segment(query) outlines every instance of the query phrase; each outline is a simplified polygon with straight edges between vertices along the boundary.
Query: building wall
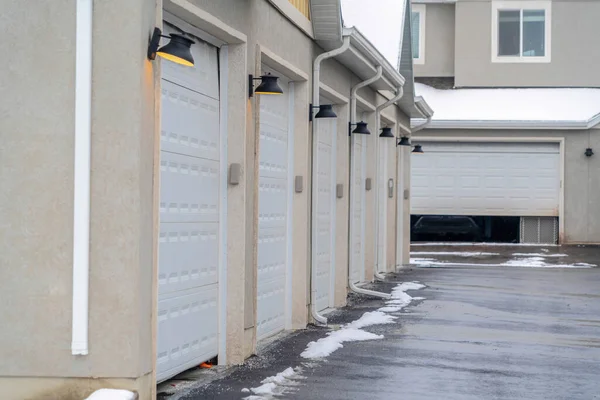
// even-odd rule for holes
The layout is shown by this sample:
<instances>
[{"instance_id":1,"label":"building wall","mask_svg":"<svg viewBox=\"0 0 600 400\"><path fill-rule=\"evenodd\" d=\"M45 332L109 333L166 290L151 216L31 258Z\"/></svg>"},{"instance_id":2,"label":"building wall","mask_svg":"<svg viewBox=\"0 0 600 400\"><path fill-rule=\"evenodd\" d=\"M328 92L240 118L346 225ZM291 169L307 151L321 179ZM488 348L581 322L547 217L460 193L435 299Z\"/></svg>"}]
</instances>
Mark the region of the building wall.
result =
<instances>
[{"instance_id":1,"label":"building wall","mask_svg":"<svg viewBox=\"0 0 600 400\"><path fill-rule=\"evenodd\" d=\"M552 0L551 40L551 63L491 63L492 4L491 0L473 0L456 2L456 48L455 61L456 87L600 87L600 76L597 72L597 66L600 61L600 50L597 45L597 17L600 13L600 2L580 0Z\"/></svg>"},{"instance_id":2,"label":"building wall","mask_svg":"<svg viewBox=\"0 0 600 400\"><path fill-rule=\"evenodd\" d=\"M142 400L153 398L156 330L156 297L158 214L158 161L160 114L160 61L147 61L146 53L151 30L161 24L163 3L152 0L107 0L94 2L93 42L91 263L90 272L90 355L71 357L72 259L75 43L75 0L60 0L42 5L24 7L22 1L7 0L0 16L0 31L5 35L0 48L11 55L10 67L0 71L0 84L4 95L0 100L0 109L9 110L0 121L0 233L5 240L0 252L0 278L10 301L0 304L0 314L6 322L0 332L0 390L5 400L40 399L80 400L99 387L116 387L138 391ZM294 175L303 175L306 190L293 196L293 299L292 328L303 328L309 320L310 211L310 135L308 113L313 58L322 51L312 40L265 0L164 0L164 9L226 43L228 91L222 99L227 101L228 163L241 163L245 177L239 186L228 186L226 358L219 361L235 365L256 351L256 259L259 96L247 98L247 75L260 73L263 62L292 76L295 88ZM335 305L345 305L347 291L349 178L347 124L349 112L348 104L339 103L337 159L339 168L336 182L344 184L344 197L337 200L336 276ZM326 60L322 67L322 82L346 98L359 79L335 60ZM376 132L369 139L368 176L374 179ZM368 279L372 278L374 246L366 242ZM368 213L366 238L374 236L374 213ZM380 99L368 88L360 94L375 105ZM369 192L367 206L373 210L374 191ZM393 113L408 122L404 113ZM388 222L390 233L395 225Z\"/></svg>"},{"instance_id":3,"label":"building wall","mask_svg":"<svg viewBox=\"0 0 600 400\"><path fill-rule=\"evenodd\" d=\"M86 356L71 356L73 216L75 69L75 1L67 0L24 6L22 1L3 1L0 30L4 36L0 49L11 55L9 67L0 72L0 84L5 95L0 100L0 108L5 111L0 122L0 158L2 165L0 176L0 234L4 239L0 255L0 273L5 301L0 305L0 314L5 322L0 332L0 390L4 399L80 399L101 383L87 377L121 377L119 384L149 394L140 386L150 381L153 368L153 278L155 274L154 190L155 120L155 72L145 56L149 32L156 21L156 1L143 0L94 2L93 31L92 152L89 340L91 353ZM28 377L45 377L34 382Z\"/></svg>"},{"instance_id":4,"label":"building wall","mask_svg":"<svg viewBox=\"0 0 600 400\"><path fill-rule=\"evenodd\" d=\"M565 138L564 189L564 226L565 230L562 243L567 244L594 243L600 243L600 216L597 201L600 195L600 161L594 156L588 158L583 154L587 147L600 148L599 130L571 131L549 130L542 131L532 130L522 131L500 130L458 130L426 129L417 133L419 137L450 137L454 136L463 137L540 137Z\"/></svg>"},{"instance_id":5,"label":"building wall","mask_svg":"<svg viewBox=\"0 0 600 400\"><path fill-rule=\"evenodd\" d=\"M455 57L455 4L450 4L428 3L424 5L426 9L425 54L424 64L414 64L414 73L415 77L450 77L454 76ZM459 29L463 29L459 24Z\"/></svg>"}]
</instances>

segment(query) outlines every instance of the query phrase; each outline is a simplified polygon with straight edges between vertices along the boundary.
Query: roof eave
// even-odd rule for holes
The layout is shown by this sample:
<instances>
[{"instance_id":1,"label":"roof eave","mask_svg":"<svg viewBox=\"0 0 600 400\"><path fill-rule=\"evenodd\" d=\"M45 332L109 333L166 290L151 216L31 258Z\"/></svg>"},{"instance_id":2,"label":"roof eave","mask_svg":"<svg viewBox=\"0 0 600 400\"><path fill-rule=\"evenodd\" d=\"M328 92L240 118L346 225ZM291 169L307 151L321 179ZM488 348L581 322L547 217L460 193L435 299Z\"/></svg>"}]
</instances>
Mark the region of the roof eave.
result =
<instances>
[{"instance_id":1,"label":"roof eave","mask_svg":"<svg viewBox=\"0 0 600 400\"><path fill-rule=\"evenodd\" d=\"M535 130L551 129L558 130L584 130L592 128L600 123L600 114L589 120L583 121L514 121L492 120L432 120L428 127L432 129L512 129ZM411 126L418 126L419 119L411 121Z\"/></svg>"}]
</instances>

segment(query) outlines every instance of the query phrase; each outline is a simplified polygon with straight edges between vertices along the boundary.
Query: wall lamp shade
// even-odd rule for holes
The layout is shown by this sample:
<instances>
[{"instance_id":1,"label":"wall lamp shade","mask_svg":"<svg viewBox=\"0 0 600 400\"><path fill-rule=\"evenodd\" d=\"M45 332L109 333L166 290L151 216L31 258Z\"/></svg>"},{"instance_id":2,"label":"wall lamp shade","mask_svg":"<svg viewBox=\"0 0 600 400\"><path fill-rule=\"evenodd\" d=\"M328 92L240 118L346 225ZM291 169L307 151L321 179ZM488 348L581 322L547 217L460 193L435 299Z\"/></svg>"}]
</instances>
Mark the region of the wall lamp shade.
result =
<instances>
[{"instance_id":1,"label":"wall lamp shade","mask_svg":"<svg viewBox=\"0 0 600 400\"><path fill-rule=\"evenodd\" d=\"M400 141L396 144L399 146L411 146L411 143L409 138L407 137L401 137Z\"/></svg>"},{"instance_id":2,"label":"wall lamp shade","mask_svg":"<svg viewBox=\"0 0 600 400\"><path fill-rule=\"evenodd\" d=\"M424 154L424 152L421 145L420 144L416 144L414 148L412 152L412 153L419 154Z\"/></svg>"},{"instance_id":3,"label":"wall lamp shade","mask_svg":"<svg viewBox=\"0 0 600 400\"><path fill-rule=\"evenodd\" d=\"M179 34L171 34L168 36L163 36L161 31L159 28L155 28L148 50L148 58L153 61L157 55L170 61L187 66L194 66L194 60L191 51L191 45L195 43L194 41L183 35ZM159 42L161 37L171 39L166 45L159 48Z\"/></svg>"},{"instance_id":4,"label":"wall lamp shade","mask_svg":"<svg viewBox=\"0 0 600 400\"><path fill-rule=\"evenodd\" d=\"M315 118L337 118L337 116L333 110L333 106L331 105L322 105L318 106L319 110L315 116Z\"/></svg>"},{"instance_id":5,"label":"wall lamp shade","mask_svg":"<svg viewBox=\"0 0 600 400\"><path fill-rule=\"evenodd\" d=\"M584 153L586 157L590 157L594 155L594 153L592 149L593 148L586 148L585 153Z\"/></svg>"},{"instance_id":6,"label":"wall lamp shade","mask_svg":"<svg viewBox=\"0 0 600 400\"><path fill-rule=\"evenodd\" d=\"M276 95L283 94L283 91L278 84L278 77L270 74L263 75L259 78L254 78L254 75L249 75L249 97L252 97L254 93L259 94L272 95ZM254 80L260 80L261 82L258 87L254 89Z\"/></svg>"},{"instance_id":7,"label":"wall lamp shade","mask_svg":"<svg viewBox=\"0 0 600 400\"><path fill-rule=\"evenodd\" d=\"M351 135L351 133L361 134L365 134L369 135L371 132L368 130L366 122L360 121L355 124L349 123L349 135ZM352 126L356 126L356 128L350 132Z\"/></svg>"},{"instance_id":8,"label":"wall lamp shade","mask_svg":"<svg viewBox=\"0 0 600 400\"><path fill-rule=\"evenodd\" d=\"M391 128L387 127L383 128L382 129L382 133L378 136L381 138L395 138L394 134L392 132Z\"/></svg>"}]
</instances>

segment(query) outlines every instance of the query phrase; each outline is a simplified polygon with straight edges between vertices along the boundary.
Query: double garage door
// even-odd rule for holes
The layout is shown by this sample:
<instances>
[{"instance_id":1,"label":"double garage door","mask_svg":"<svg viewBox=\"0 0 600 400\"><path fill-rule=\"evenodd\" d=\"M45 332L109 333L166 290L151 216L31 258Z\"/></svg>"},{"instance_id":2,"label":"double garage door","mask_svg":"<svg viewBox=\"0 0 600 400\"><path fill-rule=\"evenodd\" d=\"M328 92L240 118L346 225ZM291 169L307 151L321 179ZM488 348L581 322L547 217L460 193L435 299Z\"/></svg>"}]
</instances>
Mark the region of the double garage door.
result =
<instances>
[{"instance_id":1,"label":"double garage door","mask_svg":"<svg viewBox=\"0 0 600 400\"><path fill-rule=\"evenodd\" d=\"M411 215L458 215L555 217L559 215L560 171L560 152L558 143L531 143L449 142L423 142L424 154L413 154L411 161Z\"/></svg>"},{"instance_id":2,"label":"double garage door","mask_svg":"<svg viewBox=\"0 0 600 400\"><path fill-rule=\"evenodd\" d=\"M196 67L185 67L166 61L162 63L161 102L162 112L160 150L160 213L158 299L157 380L161 381L216 356L218 351L219 295L219 275L221 259L223 221L221 200L226 189L224 161L221 153L223 144L219 124L218 49L197 39L192 49ZM172 32L166 27L166 35Z\"/></svg>"}]
</instances>

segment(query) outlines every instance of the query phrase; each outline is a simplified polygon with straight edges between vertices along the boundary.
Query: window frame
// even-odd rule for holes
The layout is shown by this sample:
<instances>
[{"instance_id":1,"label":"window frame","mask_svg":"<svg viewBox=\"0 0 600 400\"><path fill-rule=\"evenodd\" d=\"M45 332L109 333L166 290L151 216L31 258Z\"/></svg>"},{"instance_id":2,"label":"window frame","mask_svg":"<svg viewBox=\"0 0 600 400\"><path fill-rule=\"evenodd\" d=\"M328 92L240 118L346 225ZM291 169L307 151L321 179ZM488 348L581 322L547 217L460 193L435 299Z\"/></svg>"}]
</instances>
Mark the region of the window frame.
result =
<instances>
[{"instance_id":1,"label":"window frame","mask_svg":"<svg viewBox=\"0 0 600 400\"><path fill-rule=\"evenodd\" d=\"M549 0L528 0L524 1L492 1L491 48L491 59L492 63L551 63L551 43L552 11L552 2ZM522 30L523 22L522 20L523 12L527 10L545 10L545 49L545 55L539 57L523 56L522 52L523 42L523 34ZM498 56L499 44L499 11L520 11L521 18L520 22L521 26L520 44L521 48L519 56Z\"/></svg>"},{"instance_id":2,"label":"window frame","mask_svg":"<svg viewBox=\"0 0 600 400\"><path fill-rule=\"evenodd\" d=\"M412 13L419 13L419 33L418 37L419 43L419 57L417 58L413 57L413 63L421 65L425 64L425 54L426 20L426 4L412 4L411 15L411 23L412 25ZM411 26L411 42L412 40L412 31L413 27Z\"/></svg>"}]
</instances>

